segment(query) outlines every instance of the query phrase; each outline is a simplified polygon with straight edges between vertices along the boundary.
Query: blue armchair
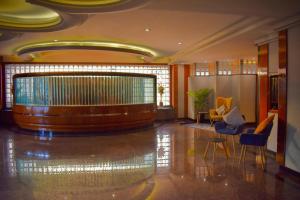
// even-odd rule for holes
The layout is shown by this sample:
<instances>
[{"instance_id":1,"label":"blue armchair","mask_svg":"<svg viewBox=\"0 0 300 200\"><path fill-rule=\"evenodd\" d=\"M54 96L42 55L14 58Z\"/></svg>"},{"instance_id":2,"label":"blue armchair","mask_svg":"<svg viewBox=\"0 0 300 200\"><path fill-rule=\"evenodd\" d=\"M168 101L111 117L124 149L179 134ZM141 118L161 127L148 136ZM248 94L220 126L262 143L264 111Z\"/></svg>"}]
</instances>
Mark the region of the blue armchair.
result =
<instances>
[{"instance_id":1,"label":"blue armchair","mask_svg":"<svg viewBox=\"0 0 300 200\"><path fill-rule=\"evenodd\" d=\"M239 163L240 165L241 160L245 161L245 157L247 146L249 145L253 146L257 146L259 148L259 152L261 157L262 168L264 169L265 161L265 153L264 146L265 146L267 142L273 126L273 122L272 121L258 134L254 134L254 129L248 130L246 134L242 134L240 138L240 143L242 146L240 158Z\"/></svg>"},{"instance_id":2,"label":"blue armchair","mask_svg":"<svg viewBox=\"0 0 300 200\"><path fill-rule=\"evenodd\" d=\"M232 136L232 144L234 155L234 157L236 157L236 153L235 144L234 136L241 134L244 128L244 124L243 124L239 126L232 126L227 124L227 123L223 121L221 122L216 122L215 125L215 131L220 134L226 135L226 139L228 135L229 136Z\"/></svg>"}]
</instances>

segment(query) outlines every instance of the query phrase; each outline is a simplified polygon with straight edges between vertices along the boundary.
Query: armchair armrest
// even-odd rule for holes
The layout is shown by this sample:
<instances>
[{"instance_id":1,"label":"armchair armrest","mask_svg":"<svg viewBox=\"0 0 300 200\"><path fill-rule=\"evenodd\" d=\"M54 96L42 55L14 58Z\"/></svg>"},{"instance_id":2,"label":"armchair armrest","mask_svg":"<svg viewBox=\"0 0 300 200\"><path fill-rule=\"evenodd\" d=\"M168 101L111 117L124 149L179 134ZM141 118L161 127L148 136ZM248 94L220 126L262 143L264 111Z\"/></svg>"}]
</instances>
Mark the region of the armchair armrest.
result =
<instances>
[{"instance_id":1,"label":"armchair armrest","mask_svg":"<svg viewBox=\"0 0 300 200\"><path fill-rule=\"evenodd\" d=\"M209 115L212 116L217 115L216 110L217 109L210 109L209 111Z\"/></svg>"}]
</instances>

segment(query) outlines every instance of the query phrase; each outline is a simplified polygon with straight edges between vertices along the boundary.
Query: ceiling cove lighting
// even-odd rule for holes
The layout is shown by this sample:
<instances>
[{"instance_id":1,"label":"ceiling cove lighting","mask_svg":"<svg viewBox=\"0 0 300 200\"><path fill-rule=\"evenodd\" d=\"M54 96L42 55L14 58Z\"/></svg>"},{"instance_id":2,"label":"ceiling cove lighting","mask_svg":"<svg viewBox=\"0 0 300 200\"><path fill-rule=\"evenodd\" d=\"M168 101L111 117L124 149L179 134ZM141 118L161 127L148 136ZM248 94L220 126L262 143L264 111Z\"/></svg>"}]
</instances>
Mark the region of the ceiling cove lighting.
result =
<instances>
[{"instance_id":1,"label":"ceiling cove lighting","mask_svg":"<svg viewBox=\"0 0 300 200\"><path fill-rule=\"evenodd\" d=\"M83 0L85 1L79 0L46 0L46 1L55 3L68 5L81 6L96 6L103 5L101 6L107 5L119 3L125 0Z\"/></svg>"},{"instance_id":2,"label":"ceiling cove lighting","mask_svg":"<svg viewBox=\"0 0 300 200\"><path fill-rule=\"evenodd\" d=\"M0 13L0 26L7 29L11 28L12 29L18 28L19 29L25 29L44 28L51 27L59 24L62 20L61 16L56 12L50 9L28 3L23 0L1 0Z\"/></svg>"},{"instance_id":3,"label":"ceiling cove lighting","mask_svg":"<svg viewBox=\"0 0 300 200\"><path fill-rule=\"evenodd\" d=\"M138 54L144 56L154 57L158 57L158 53L146 47L128 44L112 42L94 41L59 41L53 42L55 41L50 41L48 42L43 42L28 44L17 48L15 51L17 55L21 55L35 52L51 50L56 50L77 49L100 50L116 51L121 52L131 53Z\"/></svg>"},{"instance_id":4,"label":"ceiling cove lighting","mask_svg":"<svg viewBox=\"0 0 300 200\"><path fill-rule=\"evenodd\" d=\"M70 13L87 13L108 12L115 12L137 8L139 8L145 5L150 1L148 0L26 0L30 3L46 7L65 12Z\"/></svg>"}]
</instances>

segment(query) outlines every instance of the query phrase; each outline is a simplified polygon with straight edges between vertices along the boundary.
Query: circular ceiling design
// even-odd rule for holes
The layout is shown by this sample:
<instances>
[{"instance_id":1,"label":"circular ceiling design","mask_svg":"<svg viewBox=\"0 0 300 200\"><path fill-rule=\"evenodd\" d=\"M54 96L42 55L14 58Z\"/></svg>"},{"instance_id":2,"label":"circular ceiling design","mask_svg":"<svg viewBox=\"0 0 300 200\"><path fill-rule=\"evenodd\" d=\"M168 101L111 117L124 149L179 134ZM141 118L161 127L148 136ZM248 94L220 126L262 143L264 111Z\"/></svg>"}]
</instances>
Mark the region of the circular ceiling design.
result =
<instances>
[{"instance_id":1,"label":"circular ceiling design","mask_svg":"<svg viewBox=\"0 0 300 200\"><path fill-rule=\"evenodd\" d=\"M69 13L88 13L109 12L114 12L126 10L130 9L139 8L144 5L150 0L26 0L29 2L34 4L39 5Z\"/></svg>"},{"instance_id":2,"label":"circular ceiling design","mask_svg":"<svg viewBox=\"0 0 300 200\"><path fill-rule=\"evenodd\" d=\"M86 1L78 0L45 0L47 1L59 4L69 5L78 6L100 6L109 5L117 3L119 3L125 0L84 0Z\"/></svg>"},{"instance_id":3,"label":"circular ceiling design","mask_svg":"<svg viewBox=\"0 0 300 200\"><path fill-rule=\"evenodd\" d=\"M16 54L19 55L36 52L42 51L53 50L77 49L99 50L105 50L122 52L131 53L151 57L157 57L158 55L156 52L148 48L141 46L134 45L121 43L112 42L92 41L51 41L49 42L44 42L28 44L20 47L16 49Z\"/></svg>"},{"instance_id":4,"label":"circular ceiling design","mask_svg":"<svg viewBox=\"0 0 300 200\"><path fill-rule=\"evenodd\" d=\"M59 14L56 12L47 8L35 5L28 3L24 0L1 0L0 15L0 28L9 29L33 29L46 28L54 26L59 24L62 20Z\"/></svg>"}]
</instances>

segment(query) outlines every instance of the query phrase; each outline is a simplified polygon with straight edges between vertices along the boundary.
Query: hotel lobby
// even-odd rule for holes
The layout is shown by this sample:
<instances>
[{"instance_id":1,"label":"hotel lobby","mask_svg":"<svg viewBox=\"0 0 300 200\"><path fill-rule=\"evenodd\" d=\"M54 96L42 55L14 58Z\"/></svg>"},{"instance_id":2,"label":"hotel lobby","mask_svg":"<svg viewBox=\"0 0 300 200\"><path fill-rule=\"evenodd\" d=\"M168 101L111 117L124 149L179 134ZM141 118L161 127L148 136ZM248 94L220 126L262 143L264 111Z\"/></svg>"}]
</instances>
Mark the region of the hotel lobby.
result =
<instances>
[{"instance_id":1,"label":"hotel lobby","mask_svg":"<svg viewBox=\"0 0 300 200\"><path fill-rule=\"evenodd\" d=\"M226 1L216 0L61 0L1 0L0 8L0 200L123 199L143 200L220 199L246 199L287 200L300 199L300 129L299 125L300 79L300 2L296 0L285 1L277 0L230 0Z\"/></svg>"}]
</instances>

